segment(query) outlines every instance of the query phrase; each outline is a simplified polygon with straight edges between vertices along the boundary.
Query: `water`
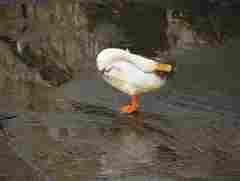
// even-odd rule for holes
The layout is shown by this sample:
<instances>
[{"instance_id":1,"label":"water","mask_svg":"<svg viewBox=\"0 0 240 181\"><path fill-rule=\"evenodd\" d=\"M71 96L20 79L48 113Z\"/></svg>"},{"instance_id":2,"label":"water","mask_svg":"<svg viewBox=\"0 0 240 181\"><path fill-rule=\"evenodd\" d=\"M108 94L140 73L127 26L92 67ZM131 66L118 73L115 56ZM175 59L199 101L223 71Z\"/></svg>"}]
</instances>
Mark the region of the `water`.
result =
<instances>
[{"instance_id":1,"label":"water","mask_svg":"<svg viewBox=\"0 0 240 181\"><path fill-rule=\"evenodd\" d=\"M102 80L97 72L89 72L59 88L63 94L68 108L67 111L60 110L56 111L34 112L18 112L15 119L3 121L3 125L7 129L10 145L17 155L25 160L40 172L50 176L50 180L65 181L90 180L106 180L123 181L131 180L146 181L211 180L215 181L226 180L239 180L240 172L239 161L240 141L240 119L240 98L239 93L240 89L238 68L240 64L238 60L238 55L240 40L234 40L220 48L201 48L189 50L178 50L173 57L177 60L177 72L164 88L157 92L143 96L141 100L141 112L131 115L126 115L119 113L119 107L129 101L129 97L117 91ZM153 51L146 48L149 44L149 41L146 46L143 42L131 42L135 38L142 37L138 35L129 41L133 46L140 45L134 49L139 53L146 54ZM124 48L127 44L121 44ZM87 77L91 73L91 78Z\"/></svg>"},{"instance_id":2,"label":"water","mask_svg":"<svg viewBox=\"0 0 240 181\"><path fill-rule=\"evenodd\" d=\"M236 67L238 62L233 60L233 48L225 48L224 52L218 49L204 49L196 51L186 52L180 55L178 61L178 72L165 88L158 92L144 96L141 100L142 105L140 113L133 115L124 115L119 113L119 107L128 101L128 97L112 88L101 79L97 74L91 78L84 77L70 82L62 87L64 94L71 104L73 109L69 112L21 113L17 119L4 123L11 135L11 142L20 156L36 165L57 180L76 180L80 178L86 180L178 180L199 178L199 180L231 180L240 175L239 164L240 139L239 128L239 102L237 78L233 68L233 72L223 71L222 68ZM226 63L221 61L226 60L222 53L229 58ZM231 79L233 74L236 79ZM224 67L220 64L229 65ZM223 176L234 176L229 178Z\"/></svg>"}]
</instances>

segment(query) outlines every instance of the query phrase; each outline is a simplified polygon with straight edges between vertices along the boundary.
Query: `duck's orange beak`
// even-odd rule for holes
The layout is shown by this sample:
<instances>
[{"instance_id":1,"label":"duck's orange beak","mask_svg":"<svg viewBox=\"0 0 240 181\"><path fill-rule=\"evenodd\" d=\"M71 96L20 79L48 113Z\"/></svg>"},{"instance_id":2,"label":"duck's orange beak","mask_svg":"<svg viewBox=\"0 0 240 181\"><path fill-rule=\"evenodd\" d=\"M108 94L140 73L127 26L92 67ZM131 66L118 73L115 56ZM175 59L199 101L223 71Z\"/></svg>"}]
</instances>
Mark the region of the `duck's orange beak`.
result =
<instances>
[{"instance_id":1,"label":"duck's orange beak","mask_svg":"<svg viewBox=\"0 0 240 181\"><path fill-rule=\"evenodd\" d=\"M158 71L169 73L173 71L173 66L170 64L163 63L159 63L156 68L157 72Z\"/></svg>"}]
</instances>

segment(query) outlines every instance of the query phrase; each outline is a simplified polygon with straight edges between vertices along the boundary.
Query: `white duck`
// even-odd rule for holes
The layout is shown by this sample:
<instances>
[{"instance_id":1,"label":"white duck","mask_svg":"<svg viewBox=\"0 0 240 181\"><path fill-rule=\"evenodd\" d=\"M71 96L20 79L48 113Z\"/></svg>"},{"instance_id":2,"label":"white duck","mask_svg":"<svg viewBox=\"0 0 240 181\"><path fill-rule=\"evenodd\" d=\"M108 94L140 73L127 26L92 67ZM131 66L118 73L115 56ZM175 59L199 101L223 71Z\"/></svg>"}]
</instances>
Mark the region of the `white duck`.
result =
<instances>
[{"instance_id":1,"label":"white duck","mask_svg":"<svg viewBox=\"0 0 240 181\"><path fill-rule=\"evenodd\" d=\"M174 71L175 67L173 65L166 63L159 63L147 58L131 53L127 50L120 49L116 48L108 48L103 50L98 54L97 59L97 64L98 70L102 73L103 79L122 92L126 93L132 97L131 104L121 107L121 112L132 113L139 110L139 96L144 93L156 90L165 84L169 74Z\"/></svg>"}]
</instances>

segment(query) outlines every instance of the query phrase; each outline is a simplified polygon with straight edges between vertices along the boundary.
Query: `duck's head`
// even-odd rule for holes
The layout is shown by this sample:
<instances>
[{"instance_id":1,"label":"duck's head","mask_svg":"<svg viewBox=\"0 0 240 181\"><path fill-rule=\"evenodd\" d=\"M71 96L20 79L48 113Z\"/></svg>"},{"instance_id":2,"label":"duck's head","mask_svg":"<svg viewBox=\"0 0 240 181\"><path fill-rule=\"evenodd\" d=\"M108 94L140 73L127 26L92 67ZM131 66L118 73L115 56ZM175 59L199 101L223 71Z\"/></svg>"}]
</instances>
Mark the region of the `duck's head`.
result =
<instances>
[{"instance_id":1,"label":"duck's head","mask_svg":"<svg viewBox=\"0 0 240 181\"><path fill-rule=\"evenodd\" d=\"M176 62L172 60L168 61L170 60L167 60L163 61L157 65L155 73L156 72L160 77L164 77L168 78L173 76L176 71Z\"/></svg>"}]
</instances>

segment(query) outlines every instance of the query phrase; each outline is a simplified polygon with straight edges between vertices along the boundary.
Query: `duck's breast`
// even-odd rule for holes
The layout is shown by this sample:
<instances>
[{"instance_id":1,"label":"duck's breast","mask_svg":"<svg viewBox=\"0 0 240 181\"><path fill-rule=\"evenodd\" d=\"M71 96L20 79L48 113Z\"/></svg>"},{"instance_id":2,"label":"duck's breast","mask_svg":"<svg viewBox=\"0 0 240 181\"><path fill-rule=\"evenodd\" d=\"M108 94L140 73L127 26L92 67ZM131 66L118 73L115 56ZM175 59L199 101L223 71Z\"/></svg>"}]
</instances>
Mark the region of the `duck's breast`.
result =
<instances>
[{"instance_id":1,"label":"duck's breast","mask_svg":"<svg viewBox=\"0 0 240 181\"><path fill-rule=\"evenodd\" d=\"M104 79L114 87L128 94L132 95L139 94L151 91L159 88L165 83L166 79L164 77L163 79L153 73L146 73L142 71L137 67L133 64L128 62L122 61L120 61L106 67L106 68L104 72Z\"/></svg>"}]
</instances>

